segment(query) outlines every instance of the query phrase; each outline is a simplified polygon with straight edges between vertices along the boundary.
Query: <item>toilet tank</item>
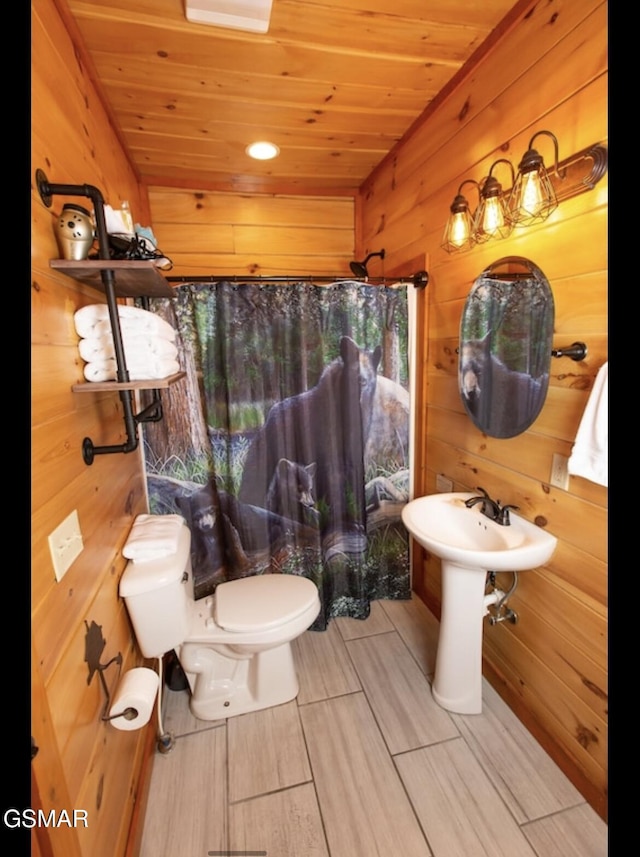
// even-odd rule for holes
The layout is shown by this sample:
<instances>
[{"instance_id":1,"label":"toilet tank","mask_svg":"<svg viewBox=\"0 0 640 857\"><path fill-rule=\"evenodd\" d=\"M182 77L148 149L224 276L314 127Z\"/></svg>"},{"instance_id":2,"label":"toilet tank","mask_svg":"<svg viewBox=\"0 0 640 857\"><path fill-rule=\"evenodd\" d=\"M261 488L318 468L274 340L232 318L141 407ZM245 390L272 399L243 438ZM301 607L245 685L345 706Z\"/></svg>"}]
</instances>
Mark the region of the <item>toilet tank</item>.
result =
<instances>
[{"instance_id":1,"label":"toilet tank","mask_svg":"<svg viewBox=\"0 0 640 857\"><path fill-rule=\"evenodd\" d=\"M144 657L158 658L181 644L186 637L189 626L189 604L193 597L193 588L190 552L190 532L186 524L181 528L176 553L159 559L127 563L119 584L119 594L124 600L131 620L139 647Z\"/></svg>"}]
</instances>

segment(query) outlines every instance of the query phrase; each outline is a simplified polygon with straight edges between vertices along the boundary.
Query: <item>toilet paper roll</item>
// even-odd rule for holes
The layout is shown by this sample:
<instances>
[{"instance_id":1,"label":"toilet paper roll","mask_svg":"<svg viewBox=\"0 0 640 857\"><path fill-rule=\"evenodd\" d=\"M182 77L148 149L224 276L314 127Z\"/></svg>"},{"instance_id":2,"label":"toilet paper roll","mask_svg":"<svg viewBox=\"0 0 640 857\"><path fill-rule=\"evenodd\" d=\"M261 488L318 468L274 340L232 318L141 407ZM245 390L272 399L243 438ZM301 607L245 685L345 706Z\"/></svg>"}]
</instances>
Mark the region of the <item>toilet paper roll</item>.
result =
<instances>
[{"instance_id":1,"label":"toilet paper roll","mask_svg":"<svg viewBox=\"0 0 640 857\"><path fill-rule=\"evenodd\" d=\"M123 731L133 731L141 728L148 723L152 714L159 684L158 674L153 670L148 668L141 667L132 669L125 674L118 687L109 712L109 717L126 712L125 716L120 716L110 721L114 728ZM132 709L136 712L131 711L127 713L127 709Z\"/></svg>"}]
</instances>

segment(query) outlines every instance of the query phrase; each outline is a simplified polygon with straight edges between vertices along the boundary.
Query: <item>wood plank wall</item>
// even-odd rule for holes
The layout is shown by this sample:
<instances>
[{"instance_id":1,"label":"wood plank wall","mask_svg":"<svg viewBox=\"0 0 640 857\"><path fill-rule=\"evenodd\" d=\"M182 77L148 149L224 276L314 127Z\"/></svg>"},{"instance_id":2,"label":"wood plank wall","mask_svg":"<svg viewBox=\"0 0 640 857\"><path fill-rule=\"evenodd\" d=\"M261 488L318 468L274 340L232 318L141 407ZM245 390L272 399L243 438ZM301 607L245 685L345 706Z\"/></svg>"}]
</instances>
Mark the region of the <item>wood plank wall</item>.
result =
<instances>
[{"instance_id":1,"label":"wood plank wall","mask_svg":"<svg viewBox=\"0 0 640 857\"><path fill-rule=\"evenodd\" d=\"M72 42L73 22L61 22L54 0L33 0L33 168L42 167L52 182L90 183L99 186L112 206L129 199L136 221L152 224L161 249L174 260L173 275L345 275L349 260L385 246L388 258L371 260L371 275L404 268L408 260L428 256L431 281L420 302L428 341L420 373L419 493L434 492L437 472L451 477L457 490L483 485L494 495L518 504L527 518L543 515L561 542L549 565L522 577L512 603L522 619L517 626L501 624L486 633L486 673L600 813L606 815L606 526L607 490L574 476L566 493L548 485L552 453L568 454L597 370L607 358L606 257L607 184L562 206L544 226L451 258L438 248L449 205L463 178L480 178L497 157L520 158L532 133L544 126L559 135L561 157L606 136L606 5L592 0L555 0L523 18L371 177L359 197L243 194L155 187L146 195L129 165ZM69 387L82 378L71 317L78 306L103 300L97 293L51 271L47 261L57 253L51 224L65 199L46 210L32 187L33 637L33 729L40 751L33 765L43 808L87 808L93 823L87 831L51 830L43 853L113 857L124 853L146 749L142 733L119 733L98 721L104 701L95 680L88 688L84 653L85 621L100 623L107 642L105 659L122 650L125 669L137 663L130 629L116 590L122 567L120 552L133 516L144 509L142 465L137 454L99 457L90 468L81 461L80 444L86 434L99 443L123 442L119 402L110 396L73 396ZM494 259L513 254L528 256L546 272L556 300L556 345L586 340L590 353L585 363L555 360L550 394L542 414L528 433L505 442L483 436L465 416L457 391L455 352L461 308L475 278ZM86 548L60 584L56 584L47 546L47 534L74 508L78 510ZM428 604L439 610L439 569L434 559L422 556L415 586Z\"/></svg>"},{"instance_id":2,"label":"wood plank wall","mask_svg":"<svg viewBox=\"0 0 640 857\"><path fill-rule=\"evenodd\" d=\"M352 196L323 196L309 197L273 194L245 194L151 187L149 193L155 235L162 251L172 259L174 266L168 276L252 275L261 276L329 276L349 274L349 263L354 257L354 200ZM370 274L378 273L372 260Z\"/></svg>"},{"instance_id":3,"label":"wood plank wall","mask_svg":"<svg viewBox=\"0 0 640 857\"><path fill-rule=\"evenodd\" d=\"M607 177L592 191L562 204L543 226L516 230L510 238L481 245L466 253L449 256L439 247L451 202L464 178L482 179L497 158L509 158L516 167L534 132L548 128L559 138L560 159L607 137L607 3L600 0L554 0L544 4L522 2L518 19L476 68L426 111L421 122L364 184L358 206L359 255L385 245L389 266L425 251L431 261L423 322L428 332L427 354L419 381L424 399L418 429L420 468L418 494L434 493L437 473L451 478L455 490L474 490L479 484L504 502L516 503L525 517L541 522L560 539L557 550L546 567L522 574L510 604L520 617L519 623L485 626L485 674L604 818L607 812L607 489L580 477L571 477L568 491L549 486L552 454L569 455L596 374L607 358ZM488 437L476 429L464 411L457 389L457 349L461 311L475 278L493 261L508 255L526 256L540 267L551 284L555 302L554 348L586 341L589 353L584 363L554 358L549 394L540 416L526 433L507 441ZM414 585L421 597L438 613L441 595L439 561L420 551ZM551 162L553 147L544 135L534 146ZM472 207L477 203L474 188L466 185Z\"/></svg>"},{"instance_id":4,"label":"wood plank wall","mask_svg":"<svg viewBox=\"0 0 640 857\"><path fill-rule=\"evenodd\" d=\"M89 827L38 830L40 852L58 857L120 857L125 851L145 757L149 752L148 733L155 734L155 724L136 732L121 732L100 720L106 700L97 674L88 686L88 667L85 661L86 624L98 623L106 644L100 660L103 664L121 652L123 671L139 664L126 612L116 590L124 566L120 551L135 515L146 510L145 486L139 453L97 456L92 467L85 464L80 451L86 435L98 444L119 444L126 440L119 399L115 394L73 395L71 385L83 379L72 315L82 305L105 302L103 294L50 270L49 259L59 256L52 227L66 201L91 207L90 199L54 197L51 209L43 205L32 177L31 382L32 401L32 556L31 604L32 634L32 732L39 751L32 764L43 811L85 809ZM136 221L149 223L148 202L89 81L87 71L53 0L32 0L32 167L43 169L51 183L92 184L101 190L107 202L117 208L123 199L129 200ZM56 582L46 538L74 508L78 513L85 548L60 583ZM104 673L109 688L115 689L119 668L115 664Z\"/></svg>"}]
</instances>

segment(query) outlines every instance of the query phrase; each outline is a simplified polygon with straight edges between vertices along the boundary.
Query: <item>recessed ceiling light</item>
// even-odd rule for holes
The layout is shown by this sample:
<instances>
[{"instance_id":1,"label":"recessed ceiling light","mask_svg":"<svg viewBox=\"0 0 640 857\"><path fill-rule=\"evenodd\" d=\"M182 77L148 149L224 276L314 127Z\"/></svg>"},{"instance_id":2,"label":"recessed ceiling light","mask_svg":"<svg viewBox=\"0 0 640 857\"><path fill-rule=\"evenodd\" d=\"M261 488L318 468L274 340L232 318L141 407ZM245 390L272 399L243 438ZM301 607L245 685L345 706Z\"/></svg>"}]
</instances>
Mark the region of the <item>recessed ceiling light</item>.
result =
<instances>
[{"instance_id":1,"label":"recessed ceiling light","mask_svg":"<svg viewBox=\"0 0 640 857\"><path fill-rule=\"evenodd\" d=\"M250 144L246 149L246 153L252 158L260 160L268 160L277 157L280 151L277 145L267 141L260 141Z\"/></svg>"}]
</instances>

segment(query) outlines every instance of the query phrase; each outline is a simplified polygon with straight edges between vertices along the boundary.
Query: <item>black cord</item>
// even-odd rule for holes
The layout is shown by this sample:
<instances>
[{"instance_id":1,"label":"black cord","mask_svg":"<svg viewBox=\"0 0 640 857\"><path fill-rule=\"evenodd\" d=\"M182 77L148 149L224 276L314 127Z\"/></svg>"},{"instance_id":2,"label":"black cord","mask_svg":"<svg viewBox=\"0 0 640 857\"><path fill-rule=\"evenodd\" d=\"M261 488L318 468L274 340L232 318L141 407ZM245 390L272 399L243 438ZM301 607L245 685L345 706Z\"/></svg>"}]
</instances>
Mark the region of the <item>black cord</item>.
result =
<instances>
[{"instance_id":1,"label":"black cord","mask_svg":"<svg viewBox=\"0 0 640 857\"><path fill-rule=\"evenodd\" d=\"M167 257L159 250L155 248L149 249L151 243L146 241L136 234L132 237L113 234L108 234L109 257L114 260L144 261L163 260L162 270L170 270L173 266L172 260ZM99 254L95 253L88 258L94 259L99 258Z\"/></svg>"}]
</instances>

